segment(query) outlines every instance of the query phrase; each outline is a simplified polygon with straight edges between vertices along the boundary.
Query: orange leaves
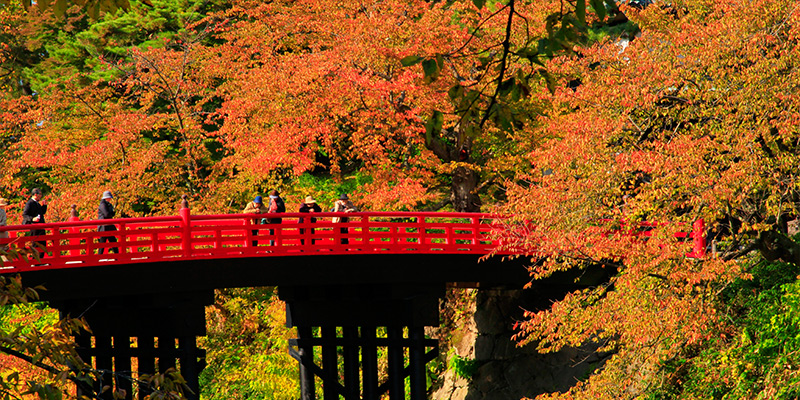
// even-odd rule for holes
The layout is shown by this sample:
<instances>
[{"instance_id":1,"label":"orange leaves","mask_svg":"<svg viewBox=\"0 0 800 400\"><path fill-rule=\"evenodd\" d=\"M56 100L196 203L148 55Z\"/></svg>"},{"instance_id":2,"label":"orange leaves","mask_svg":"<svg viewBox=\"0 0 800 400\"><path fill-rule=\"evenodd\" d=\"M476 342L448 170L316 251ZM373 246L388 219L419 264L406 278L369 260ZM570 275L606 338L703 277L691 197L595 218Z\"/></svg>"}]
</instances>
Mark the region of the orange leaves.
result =
<instances>
[{"instance_id":1,"label":"orange leaves","mask_svg":"<svg viewBox=\"0 0 800 400\"><path fill-rule=\"evenodd\" d=\"M675 356L684 347L725 332L725 324L716 308L718 290L734 280L748 276L739 264L749 248L766 248L781 254L768 256L797 263L786 241L764 239L787 236L781 221L797 218L800 199L796 174L800 167L797 127L799 103L795 65L800 59L796 32L799 20L794 5L782 0L762 0L747 6L723 1L690 1L677 9L657 4L627 15L642 26L642 34L623 48L607 42L581 50L581 57L556 59L548 66L564 85L578 76L581 85L539 97L553 107L539 120L541 127L528 132L538 140L525 156L534 169L518 172L520 184L508 189L509 204L500 211L519 215L520 222L505 239L508 247L526 250L530 255L551 257L531 270L534 277L545 277L555 271L595 264L613 264L620 270L609 286L573 293L548 311L532 314L522 328L521 339L540 342L542 348L553 349L595 341L613 343L617 355L598 376L572 393L587 398L625 392L636 394L656 378L660 360ZM686 259L691 244L674 236L699 218L705 218L710 230L701 234L715 239L719 258ZM622 223L659 222L652 230L640 229L641 235L622 236L611 232L623 232ZM645 371L630 378L632 364Z\"/></svg>"},{"instance_id":2,"label":"orange leaves","mask_svg":"<svg viewBox=\"0 0 800 400\"><path fill-rule=\"evenodd\" d=\"M440 51L432 42L448 45L464 37L464 31L432 20L452 12L423 2L386 2L371 4L343 1L333 5L314 2L277 2L231 10L233 29L220 35L228 41L220 52L207 61L209 74L226 80L216 94L224 100L217 113L223 117L219 130L219 141L229 152L221 163L226 171L236 170L265 178L288 168L294 177L318 167L328 168L337 178L343 173L352 173L352 164L375 178L367 202L371 204L400 204L402 208L429 198L424 189L436 183L428 169L436 168L422 138L423 126L419 117L442 105L447 96L421 84L418 72L400 67L399 56L409 51ZM392 199L389 190L410 200ZM259 40L252 40L255 32L259 33ZM325 165L319 165L318 158L325 159Z\"/></svg>"}]
</instances>

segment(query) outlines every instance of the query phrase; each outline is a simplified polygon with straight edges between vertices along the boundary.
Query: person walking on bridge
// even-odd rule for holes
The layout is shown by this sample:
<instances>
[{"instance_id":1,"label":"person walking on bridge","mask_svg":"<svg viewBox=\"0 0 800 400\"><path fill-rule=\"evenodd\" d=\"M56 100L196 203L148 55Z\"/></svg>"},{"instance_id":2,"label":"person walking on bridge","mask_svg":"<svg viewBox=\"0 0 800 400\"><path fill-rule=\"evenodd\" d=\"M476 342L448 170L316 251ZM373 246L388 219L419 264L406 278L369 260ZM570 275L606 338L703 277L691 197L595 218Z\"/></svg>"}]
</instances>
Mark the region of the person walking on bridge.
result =
<instances>
[{"instance_id":1,"label":"person walking on bridge","mask_svg":"<svg viewBox=\"0 0 800 400\"><path fill-rule=\"evenodd\" d=\"M45 215L47 211L47 201L42 199L42 192L40 188L35 188L31 190L31 197L25 205L22 215L22 224L41 224L46 223L45 219ZM45 255L44 249L47 241L36 241L35 244L40 249L33 249L39 257L44 257ZM30 236L36 236L45 235L45 229L31 229L29 233Z\"/></svg>"},{"instance_id":2,"label":"person walking on bridge","mask_svg":"<svg viewBox=\"0 0 800 400\"><path fill-rule=\"evenodd\" d=\"M113 198L112 191L104 191L101 198L98 209L98 220L109 219L113 219L116 215L113 204L109 200ZM99 238L99 244L108 243L115 243L118 241L116 236L103 236ZM117 230L116 226L112 224L107 225L102 225L98 226L98 232L108 232ZM119 249L117 247L109 248L109 253L119 253ZM104 254L105 247L101 247L98 251L98 254Z\"/></svg>"},{"instance_id":3,"label":"person walking on bridge","mask_svg":"<svg viewBox=\"0 0 800 400\"><path fill-rule=\"evenodd\" d=\"M299 209L299 212L304 213L318 213L322 212L321 207L316 203L315 199L311 196L307 196L304 202ZM310 223L316 223L316 218L312 217L308 219ZM302 236L305 232L305 229L301 228L299 232ZM304 222L304 218L300 218L298 222L302 225ZM309 234L314 235L314 229L312 227ZM301 245L305 244L304 243L304 239L301 239ZM313 238L310 244L314 244L315 240Z\"/></svg>"},{"instance_id":4,"label":"person walking on bridge","mask_svg":"<svg viewBox=\"0 0 800 400\"><path fill-rule=\"evenodd\" d=\"M283 199L279 196L279 192L276 190L272 190L269 196L269 200L268 213L286 213L286 208ZM266 222L270 224L279 224L282 222L282 218L268 218ZM269 229L269 233L272 238L274 238L270 240L270 245L274 245L275 243L274 239L275 229Z\"/></svg>"},{"instance_id":5,"label":"person walking on bridge","mask_svg":"<svg viewBox=\"0 0 800 400\"><path fill-rule=\"evenodd\" d=\"M252 202L248 203L243 212L247 214L256 214L267 213L268 209L263 203L262 196L258 195L260 196L256 196ZM252 230L252 234L254 237L258 235L258 230ZM258 241L253 239L252 244L253 247L257 246ZM260 221L254 218L253 220L254 224L260 223Z\"/></svg>"}]
</instances>

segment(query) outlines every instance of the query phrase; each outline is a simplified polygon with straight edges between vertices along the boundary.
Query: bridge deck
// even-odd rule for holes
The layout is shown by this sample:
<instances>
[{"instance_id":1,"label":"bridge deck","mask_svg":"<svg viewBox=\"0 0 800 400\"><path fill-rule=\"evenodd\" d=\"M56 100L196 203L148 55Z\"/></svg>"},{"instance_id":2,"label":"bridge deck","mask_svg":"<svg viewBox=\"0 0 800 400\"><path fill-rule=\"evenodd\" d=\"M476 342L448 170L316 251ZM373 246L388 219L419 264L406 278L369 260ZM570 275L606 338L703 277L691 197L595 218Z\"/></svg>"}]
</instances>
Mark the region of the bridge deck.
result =
<instances>
[{"instance_id":1,"label":"bridge deck","mask_svg":"<svg viewBox=\"0 0 800 400\"><path fill-rule=\"evenodd\" d=\"M39 260L23 254L3 262L0 273L22 273L27 285L44 285L48 291L42 294L49 299L79 298L91 293L93 297L202 290L225 287L288 285L355 285L401 283L422 284L458 282L523 285L527 280L528 274L523 262L502 263L500 255L481 262L481 258L491 253L497 244L491 232L498 227L496 217L486 214L383 212L357 213L316 213L314 223L306 213L284 213L280 224L261 224L263 218L277 214L190 215L187 208L178 216L64 222L1 227L12 237L0 240L0 246L25 249L43 242L46 255ZM97 232L98 225L114 224L117 231ZM33 236L28 233L33 228L44 230L44 235ZM349 217L348 223L332 222L332 217ZM101 237L113 237L117 242L100 242ZM110 253L111 248L117 248L120 253Z\"/></svg>"},{"instance_id":2,"label":"bridge deck","mask_svg":"<svg viewBox=\"0 0 800 400\"><path fill-rule=\"evenodd\" d=\"M223 215L191 215L187 207L176 216L63 222L1 227L11 237L0 240L0 246L8 246L12 249L28 249L43 245L46 253L40 260L21 253L1 263L0 274L22 273L28 285L44 284L50 298L67 298L84 296L88 292L103 296L155 292L203 290L225 287L288 285L328 285L406 283L417 284L459 282L523 285L529 279L524 266L532 261L524 258L504 263L500 254L478 262L497 249L502 220L491 214L399 212L245 214ZM695 239L693 256L704 251L702 220L692 234L680 233L683 237ZM262 218L282 217L281 223L262 224ZM99 225L114 225L115 231L97 232ZM332 217L349 217L348 223L333 222ZM635 235L648 236L650 231L637 229ZM32 227L45 234L29 235ZM116 242L100 242L103 237L112 237Z\"/></svg>"}]
</instances>

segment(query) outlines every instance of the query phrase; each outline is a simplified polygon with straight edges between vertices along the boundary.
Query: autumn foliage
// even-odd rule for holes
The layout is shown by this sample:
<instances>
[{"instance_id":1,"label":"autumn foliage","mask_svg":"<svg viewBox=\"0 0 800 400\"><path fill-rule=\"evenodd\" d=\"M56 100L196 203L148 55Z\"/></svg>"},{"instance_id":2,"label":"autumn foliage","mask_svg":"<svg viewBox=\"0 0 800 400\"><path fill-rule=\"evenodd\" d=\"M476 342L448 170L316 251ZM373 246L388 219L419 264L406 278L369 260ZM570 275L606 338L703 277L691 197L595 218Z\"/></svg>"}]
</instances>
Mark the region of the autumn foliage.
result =
<instances>
[{"instance_id":1,"label":"autumn foliage","mask_svg":"<svg viewBox=\"0 0 800 400\"><path fill-rule=\"evenodd\" d=\"M797 218L798 197L796 172L799 166L797 121L798 93L795 83L800 14L792 3L768 0L755 2L703 1L652 5L642 10L624 6L625 14L640 26L641 33L626 46L608 40L578 50L576 55L555 58L547 67L560 81L553 93L541 92L534 95L552 105L528 134L537 139L524 156L532 168L517 175L522 184L509 185L509 204L501 209L526 221L510 227L519 233L514 244L545 260L533 268L534 276L547 276L555 271L598 264L617 271L609 283L571 294L547 311L530 314L518 337L524 343L533 342L546 351L595 341L610 356L599 372L569 392L576 398L614 398L623 392L632 397L643 396L671 378L663 366L713 340L730 341L735 330L718 295L734 281L751 276L743 261L757 254L769 260L782 260L798 265L797 246L787 235L786 222ZM705 219L717 253L702 259L686 258L692 246L674 237L677 232L688 231L695 220ZM630 228L652 231L649 240L619 233ZM636 225L645 221L663 223L655 228ZM569 88L567 83L577 78L581 85Z\"/></svg>"},{"instance_id":2,"label":"autumn foliage","mask_svg":"<svg viewBox=\"0 0 800 400\"><path fill-rule=\"evenodd\" d=\"M121 216L172 214L180 194L190 194L195 212L239 212L250 197L278 187L292 205L309 193L326 202L345 190L366 210L422 209L489 210L511 215L503 243L531 258L533 278L544 278L560 270L602 267L613 277L606 283L569 294L547 311L532 313L520 325L518 340L548 351L594 343L606 357L601 369L563 396L586 398L638 397L678 378L667 366L710 343L730 343L739 332L719 296L728 288L750 278L754 257L800 265L800 246L789 237L787 224L798 217L798 71L800 12L787 0L690 0L670 3L552 2L414 1L237 1L132 3L99 19L79 7L23 10L16 2L0 2L0 150L2 195L21 205L30 187L43 186L51 196L52 221L66 218L69 204L78 204L84 218L91 218L101 190L112 190ZM231 336L223 321L256 335L273 325L259 310L245 309L246 315L225 316L223 310L242 308L233 294L211 314L221 341ZM688 258L692 245L679 237L701 218L715 251L705 258ZM247 369L230 380L247 379Z\"/></svg>"},{"instance_id":3,"label":"autumn foliage","mask_svg":"<svg viewBox=\"0 0 800 400\"><path fill-rule=\"evenodd\" d=\"M17 198L31 185L47 186L53 194L53 207L63 215L71 202L89 210L96 200L98 186L116 191L124 215L148 215L172 212L179 194L190 193L195 209L217 212L237 210L255 192L275 188L289 191L290 200L297 201L314 188L297 187L298 177L308 173L325 173L368 209L433 209L480 210L482 196L497 197L500 180L511 175L515 166L507 156L516 150L507 140L509 133L495 126L520 123L530 112L500 107L490 96L500 84L492 74L499 62L490 50L503 40L506 8L500 5L478 11L472 3L436 4L402 1L367 4L344 1L333 5L310 2L239 2L230 3L204 18L190 19L173 35L159 34L160 38L115 34L113 29L95 26L79 8L67 10L68 21L32 12L18 24L43 40L63 28L81 37L76 44L60 38L53 46L59 48L36 69L25 68L9 56L7 67L29 85L16 91L35 93L36 102L13 106L9 119L15 122L5 131L13 135L4 154L9 166L3 182ZM519 99L521 89L528 93L538 67L507 64L505 74L518 76L519 84L509 85L502 93ZM127 32L140 22L119 12L105 24ZM148 19L146 7L134 2L131 12ZM530 7L531 16L541 17L546 9ZM480 24L480 36L466 27ZM336 193L313 193L333 199ZM92 62L77 63L82 55ZM50 24L36 24L45 17ZM40 44L21 42L20 47Z\"/></svg>"}]
</instances>

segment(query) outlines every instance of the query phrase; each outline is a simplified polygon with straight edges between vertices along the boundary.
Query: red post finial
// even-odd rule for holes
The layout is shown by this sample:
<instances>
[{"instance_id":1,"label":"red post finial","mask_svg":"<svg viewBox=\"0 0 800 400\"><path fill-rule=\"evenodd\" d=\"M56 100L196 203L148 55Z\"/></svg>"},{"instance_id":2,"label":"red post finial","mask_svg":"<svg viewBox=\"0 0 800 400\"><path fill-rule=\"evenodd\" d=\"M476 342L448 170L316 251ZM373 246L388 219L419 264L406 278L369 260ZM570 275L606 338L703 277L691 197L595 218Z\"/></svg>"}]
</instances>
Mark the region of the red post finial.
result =
<instances>
[{"instance_id":1,"label":"red post finial","mask_svg":"<svg viewBox=\"0 0 800 400\"><path fill-rule=\"evenodd\" d=\"M189 207L188 196L184 194L182 195L181 208L179 211L182 223L182 227L183 233L181 238L182 242L183 255L187 258L191 256L192 245L191 241L192 237L191 232L191 212Z\"/></svg>"}]
</instances>

